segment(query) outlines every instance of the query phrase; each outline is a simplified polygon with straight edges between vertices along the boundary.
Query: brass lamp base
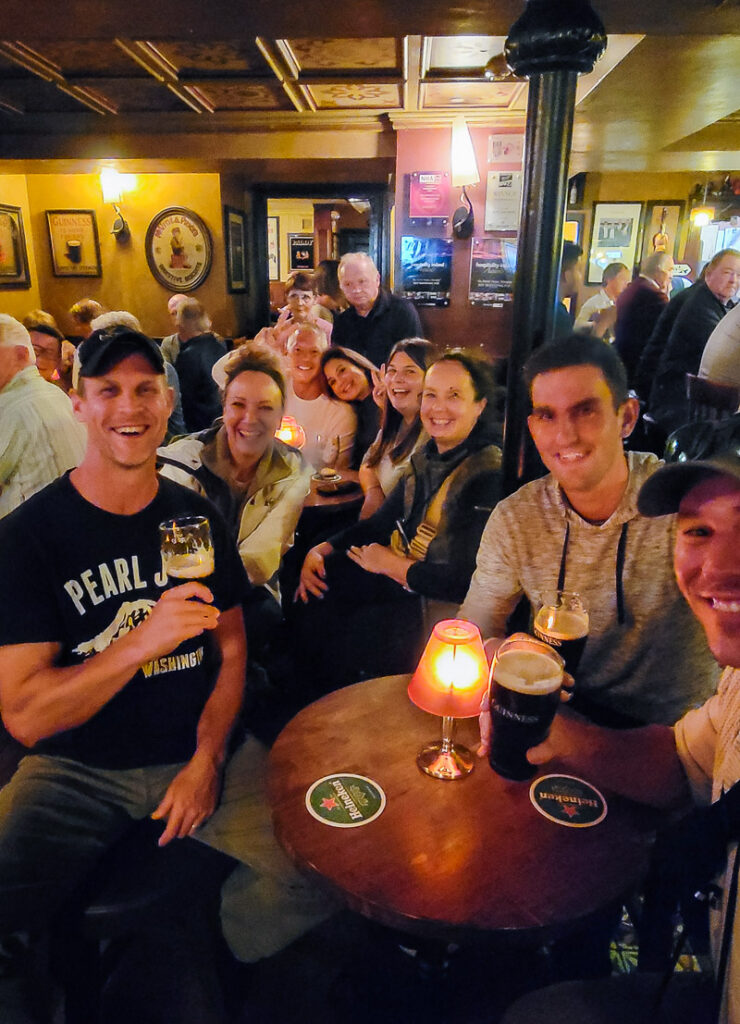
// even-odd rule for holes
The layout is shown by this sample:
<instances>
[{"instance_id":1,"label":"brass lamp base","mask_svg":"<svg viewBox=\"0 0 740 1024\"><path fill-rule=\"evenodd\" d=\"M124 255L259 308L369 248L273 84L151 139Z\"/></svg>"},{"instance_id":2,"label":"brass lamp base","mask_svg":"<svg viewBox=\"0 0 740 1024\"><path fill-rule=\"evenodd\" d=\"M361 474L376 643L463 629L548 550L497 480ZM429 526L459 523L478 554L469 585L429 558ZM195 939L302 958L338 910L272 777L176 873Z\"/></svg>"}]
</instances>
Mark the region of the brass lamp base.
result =
<instances>
[{"instance_id":1,"label":"brass lamp base","mask_svg":"<svg viewBox=\"0 0 740 1024\"><path fill-rule=\"evenodd\" d=\"M419 753L416 760L419 768L428 775L441 780L453 780L462 778L470 774L474 767L475 760L473 755L464 745L454 744L444 739L425 746Z\"/></svg>"}]
</instances>

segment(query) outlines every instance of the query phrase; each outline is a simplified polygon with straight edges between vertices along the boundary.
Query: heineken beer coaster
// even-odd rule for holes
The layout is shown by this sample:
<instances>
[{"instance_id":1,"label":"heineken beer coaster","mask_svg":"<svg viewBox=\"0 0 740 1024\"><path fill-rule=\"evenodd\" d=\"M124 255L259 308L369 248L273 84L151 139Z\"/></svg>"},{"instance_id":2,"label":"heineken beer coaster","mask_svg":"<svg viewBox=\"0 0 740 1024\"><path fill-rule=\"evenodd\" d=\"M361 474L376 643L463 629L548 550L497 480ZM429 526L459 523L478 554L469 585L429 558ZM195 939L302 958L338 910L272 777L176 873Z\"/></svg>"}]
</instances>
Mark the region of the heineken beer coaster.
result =
<instances>
[{"instance_id":1,"label":"heineken beer coaster","mask_svg":"<svg viewBox=\"0 0 740 1024\"><path fill-rule=\"evenodd\" d=\"M324 777L312 784L306 794L306 806L310 814L318 820L333 827L344 828L351 828L365 825L377 818L384 809L386 801L385 793L377 783L366 777L353 774L333 774Z\"/></svg>"},{"instance_id":2,"label":"heineken beer coaster","mask_svg":"<svg viewBox=\"0 0 740 1024\"><path fill-rule=\"evenodd\" d=\"M602 821L608 812L605 798L595 787L583 780L572 776L554 774L538 778L530 786L530 798L534 806L542 815L550 820L568 827L581 828L594 826Z\"/></svg>"}]
</instances>

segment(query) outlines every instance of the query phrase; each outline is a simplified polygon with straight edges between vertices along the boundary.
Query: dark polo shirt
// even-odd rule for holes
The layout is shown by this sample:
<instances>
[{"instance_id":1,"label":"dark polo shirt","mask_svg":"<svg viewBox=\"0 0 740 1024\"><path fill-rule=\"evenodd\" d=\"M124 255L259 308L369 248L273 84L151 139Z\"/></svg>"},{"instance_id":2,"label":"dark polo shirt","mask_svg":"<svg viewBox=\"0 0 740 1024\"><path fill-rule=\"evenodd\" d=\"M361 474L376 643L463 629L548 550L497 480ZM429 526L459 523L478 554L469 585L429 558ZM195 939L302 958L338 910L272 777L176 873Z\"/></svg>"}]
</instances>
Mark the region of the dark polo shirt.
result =
<instances>
[{"instance_id":1,"label":"dark polo shirt","mask_svg":"<svg viewBox=\"0 0 740 1024\"><path fill-rule=\"evenodd\" d=\"M378 367L386 362L391 348L397 341L407 338L420 336L422 331L418 314L411 302L382 289L367 317L360 316L352 306L335 317L331 343L349 348L364 355Z\"/></svg>"}]
</instances>

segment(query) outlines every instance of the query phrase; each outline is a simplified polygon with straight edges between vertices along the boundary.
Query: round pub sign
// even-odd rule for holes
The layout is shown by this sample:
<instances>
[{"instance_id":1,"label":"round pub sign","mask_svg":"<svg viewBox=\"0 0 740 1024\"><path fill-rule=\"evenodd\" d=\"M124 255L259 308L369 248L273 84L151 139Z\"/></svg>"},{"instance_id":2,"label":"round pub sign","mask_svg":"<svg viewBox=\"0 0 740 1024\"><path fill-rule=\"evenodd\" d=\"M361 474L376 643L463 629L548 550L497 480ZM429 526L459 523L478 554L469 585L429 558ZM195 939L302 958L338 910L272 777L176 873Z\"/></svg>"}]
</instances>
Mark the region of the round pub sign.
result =
<instances>
[{"instance_id":1,"label":"round pub sign","mask_svg":"<svg viewBox=\"0 0 740 1024\"><path fill-rule=\"evenodd\" d=\"M150 222L147 232L145 246L147 261L153 276L165 287L174 292L189 292L200 286L210 273L212 256L212 243L208 228L198 215L184 208L170 207L159 212Z\"/></svg>"}]
</instances>

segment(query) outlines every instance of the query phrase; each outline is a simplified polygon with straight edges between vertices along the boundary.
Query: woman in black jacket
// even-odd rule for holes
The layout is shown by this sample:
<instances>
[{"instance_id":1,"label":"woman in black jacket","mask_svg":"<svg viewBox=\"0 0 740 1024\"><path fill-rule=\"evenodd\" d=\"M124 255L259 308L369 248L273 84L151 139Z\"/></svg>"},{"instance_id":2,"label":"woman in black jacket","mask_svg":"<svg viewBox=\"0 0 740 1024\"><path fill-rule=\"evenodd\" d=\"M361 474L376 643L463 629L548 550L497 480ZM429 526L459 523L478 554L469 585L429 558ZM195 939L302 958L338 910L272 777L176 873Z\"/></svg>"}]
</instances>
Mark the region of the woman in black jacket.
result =
<instances>
[{"instance_id":1,"label":"woman in black jacket","mask_svg":"<svg viewBox=\"0 0 740 1024\"><path fill-rule=\"evenodd\" d=\"M311 549L304 562L295 599L303 603L295 617L296 639L302 667L312 666L315 690L329 690L364 677L412 669L421 642L421 598L425 597L456 603L463 600L473 572L480 539L487 517L500 496L500 452L497 426L490 421L496 393L491 366L470 353L458 350L443 354L426 372L420 418L431 440L412 457L410 468L375 514Z\"/></svg>"}]
</instances>

